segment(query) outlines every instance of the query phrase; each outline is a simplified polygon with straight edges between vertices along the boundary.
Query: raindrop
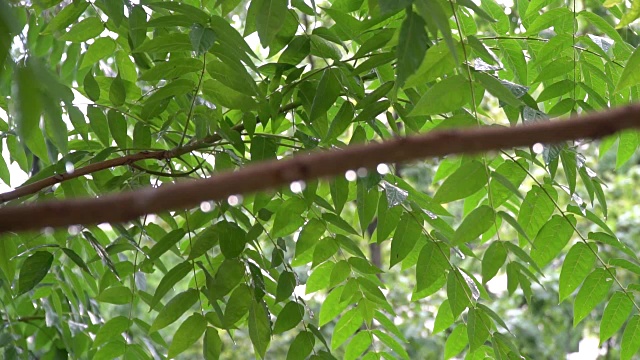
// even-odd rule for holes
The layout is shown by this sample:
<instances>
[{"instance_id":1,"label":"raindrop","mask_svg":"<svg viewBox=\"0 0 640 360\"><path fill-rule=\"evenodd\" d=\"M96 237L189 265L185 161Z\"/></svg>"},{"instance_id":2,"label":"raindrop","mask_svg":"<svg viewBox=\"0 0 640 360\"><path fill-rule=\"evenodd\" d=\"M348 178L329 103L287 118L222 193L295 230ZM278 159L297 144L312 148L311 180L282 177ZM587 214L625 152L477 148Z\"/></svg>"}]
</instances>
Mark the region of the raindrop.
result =
<instances>
[{"instance_id":1,"label":"raindrop","mask_svg":"<svg viewBox=\"0 0 640 360\"><path fill-rule=\"evenodd\" d=\"M390 169L389 168L387 164L381 163L382 164L378 164L376 169L377 171L380 175L384 175L388 174Z\"/></svg>"},{"instance_id":2,"label":"raindrop","mask_svg":"<svg viewBox=\"0 0 640 360\"><path fill-rule=\"evenodd\" d=\"M76 225L72 225L68 227L68 233L73 236L78 235L80 231L80 227Z\"/></svg>"},{"instance_id":3,"label":"raindrop","mask_svg":"<svg viewBox=\"0 0 640 360\"><path fill-rule=\"evenodd\" d=\"M70 162L66 162L65 165L65 169L67 173L71 174L73 173L75 169L73 163Z\"/></svg>"},{"instance_id":4,"label":"raindrop","mask_svg":"<svg viewBox=\"0 0 640 360\"><path fill-rule=\"evenodd\" d=\"M52 227L45 227L43 230L43 234L46 236L50 236L54 234L54 228Z\"/></svg>"},{"instance_id":5,"label":"raindrop","mask_svg":"<svg viewBox=\"0 0 640 360\"><path fill-rule=\"evenodd\" d=\"M423 212L432 219L434 220L438 218L438 216L432 212L428 210L424 209L423 208Z\"/></svg>"},{"instance_id":6,"label":"raindrop","mask_svg":"<svg viewBox=\"0 0 640 360\"><path fill-rule=\"evenodd\" d=\"M584 200L578 195L575 193L571 195L572 200L580 206L582 206L584 204Z\"/></svg>"},{"instance_id":7,"label":"raindrop","mask_svg":"<svg viewBox=\"0 0 640 360\"><path fill-rule=\"evenodd\" d=\"M241 204L242 202L242 197L239 195L232 195L228 197L227 201L230 206L237 206Z\"/></svg>"},{"instance_id":8,"label":"raindrop","mask_svg":"<svg viewBox=\"0 0 640 360\"><path fill-rule=\"evenodd\" d=\"M294 193L301 193L306 187L306 183L303 181L295 181L290 184L290 190Z\"/></svg>"},{"instance_id":9,"label":"raindrop","mask_svg":"<svg viewBox=\"0 0 640 360\"><path fill-rule=\"evenodd\" d=\"M536 154L541 154L544 150L544 145L540 143L537 143L533 145L533 152Z\"/></svg>"},{"instance_id":10,"label":"raindrop","mask_svg":"<svg viewBox=\"0 0 640 360\"><path fill-rule=\"evenodd\" d=\"M348 170L345 174L345 179L346 177L347 181L354 181L357 179L357 175L355 171L351 170Z\"/></svg>"},{"instance_id":11,"label":"raindrop","mask_svg":"<svg viewBox=\"0 0 640 360\"><path fill-rule=\"evenodd\" d=\"M356 173L358 177L363 178L367 176L368 172L369 171L365 168L359 168Z\"/></svg>"},{"instance_id":12,"label":"raindrop","mask_svg":"<svg viewBox=\"0 0 640 360\"><path fill-rule=\"evenodd\" d=\"M201 211L205 212L210 212L212 209L212 203L208 201L203 201L202 203L201 201L200 207Z\"/></svg>"}]
</instances>

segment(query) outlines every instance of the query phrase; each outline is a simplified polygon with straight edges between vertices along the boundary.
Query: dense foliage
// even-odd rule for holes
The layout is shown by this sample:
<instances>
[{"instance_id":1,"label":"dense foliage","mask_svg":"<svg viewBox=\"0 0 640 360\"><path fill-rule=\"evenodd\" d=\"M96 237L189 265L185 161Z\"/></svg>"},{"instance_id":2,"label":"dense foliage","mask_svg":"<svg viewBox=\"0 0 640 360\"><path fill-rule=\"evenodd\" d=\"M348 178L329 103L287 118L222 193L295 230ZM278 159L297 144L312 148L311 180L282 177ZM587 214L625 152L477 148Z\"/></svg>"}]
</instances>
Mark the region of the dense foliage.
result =
<instances>
[{"instance_id":1,"label":"dense foliage","mask_svg":"<svg viewBox=\"0 0 640 360\"><path fill-rule=\"evenodd\" d=\"M450 156L414 164L381 164L375 172L357 168L336 179L294 183L279 191L232 196L225 202L203 202L199 208L147 216L126 224L106 224L0 235L0 345L5 359L116 358L136 359L203 358L372 359L463 357L470 359L560 358L562 353L575 352L583 334L595 333L610 356L631 359L640 347L640 320L636 217L617 220L624 211L607 205L607 200L624 201L635 191L611 175L614 170L628 171L640 138L633 130L596 142L579 141L472 156ZM14 188L21 172L29 174L29 183L52 177L60 183L7 202L5 206L62 198L92 197L193 178L207 177L267 160L453 127L511 126L623 105L640 99L640 40L630 25L640 13L640 0L627 9L622 1L566 3L553 0L454 0L208 0L179 2L112 0L0 0L0 180ZM135 153L139 159L99 167Z\"/></svg>"}]
</instances>

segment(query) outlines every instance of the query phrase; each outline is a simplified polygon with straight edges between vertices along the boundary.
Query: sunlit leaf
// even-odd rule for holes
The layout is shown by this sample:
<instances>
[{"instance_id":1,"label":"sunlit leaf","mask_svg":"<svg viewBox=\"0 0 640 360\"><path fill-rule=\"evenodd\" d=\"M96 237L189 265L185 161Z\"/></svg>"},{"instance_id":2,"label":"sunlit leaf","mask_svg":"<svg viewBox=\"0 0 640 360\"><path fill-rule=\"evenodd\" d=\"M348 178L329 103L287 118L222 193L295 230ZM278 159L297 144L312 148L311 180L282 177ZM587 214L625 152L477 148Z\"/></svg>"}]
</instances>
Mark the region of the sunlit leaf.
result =
<instances>
[{"instance_id":1,"label":"sunlit leaf","mask_svg":"<svg viewBox=\"0 0 640 360\"><path fill-rule=\"evenodd\" d=\"M562 301L568 297L583 281L592 270L596 260L596 254L595 249L590 249L589 246L583 243L577 243L571 247L571 248L565 257L559 279L559 300Z\"/></svg>"},{"instance_id":2,"label":"sunlit leaf","mask_svg":"<svg viewBox=\"0 0 640 360\"><path fill-rule=\"evenodd\" d=\"M359 309L357 308L353 308L345 313L338 321L335 327L331 340L331 348L334 349L338 348L341 345L359 329L363 322L363 318Z\"/></svg>"},{"instance_id":3,"label":"sunlit leaf","mask_svg":"<svg viewBox=\"0 0 640 360\"><path fill-rule=\"evenodd\" d=\"M188 349L197 341L201 338L207 327L207 322L203 316L198 313L194 313L182 323L174 335L170 346L168 350L168 357L172 358Z\"/></svg>"},{"instance_id":4,"label":"sunlit leaf","mask_svg":"<svg viewBox=\"0 0 640 360\"><path fill-rule=\"evenodd\" d=\"M614 281L611 274L605 268L597 268L587 276L574 301L574 310L573 323L574 327L586 317L604 298L608 293Z\"/></svg>"},{"instance_id":5,"label":"sunlit leaf","mask_svg":"<svg viewBox=\"0 0 640 360\"><path fill-rule=\"evenodd\" d=\"M620 291L616 291L609 301L603 313L600 325L600 342L601 344L607 340L619 330L627 319L633 308L633 302L628 295Z\"/></svg>"}]
</instances>

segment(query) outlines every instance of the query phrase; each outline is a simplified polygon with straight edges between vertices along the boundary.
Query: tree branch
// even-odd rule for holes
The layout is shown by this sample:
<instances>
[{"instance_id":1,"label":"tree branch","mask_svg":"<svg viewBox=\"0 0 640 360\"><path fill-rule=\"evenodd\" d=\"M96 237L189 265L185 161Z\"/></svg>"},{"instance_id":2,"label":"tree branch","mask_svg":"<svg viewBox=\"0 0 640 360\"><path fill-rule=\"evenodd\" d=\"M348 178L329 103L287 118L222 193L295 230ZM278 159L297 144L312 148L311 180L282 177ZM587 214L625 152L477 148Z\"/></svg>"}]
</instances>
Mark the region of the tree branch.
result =
<instances>
[{"instance_id":1,"label":"tree branch","mask_svg":"<svg viewBox=\"0 0 640 360\"><path fill-rule=\"evenodd\" d=\"M125 222L147 214L195 207L203 201L214 200L226 200L229 196L276 188L297 180L308 180L344 174L349 169L374 168L380 163L390 163L451 154L471 153L533 145L537 143L551 143L584 138L599 138L628 128L640 128L640 103L620 108L560 121L548 121L508 128L495 126L464 130L437 131L417 136L398 138L389 141L348 147L344 149L319 152L296 156L287 160L262 162L236 171L222 173L209 178L164 185L159 188L148 188L90 199L57 200L38 203L0 208L0 232L17 231L81 224L85 225L108 222Z\"/></svg>"},{"instance_id":2,"label":"tree branch","mask_svg":"<svg viewBox=\"0 0 640 360\"><path fill-rule=\"evenodd\" d=\"M221 136L217 134L212 134L204 138L170 150L144 151L116 158L94 163L81 168L76 169L71 173L67 173L57 174L17 188L17 189L0 194L0 204L25 196L37 193L38 191L62 182L114 167L119 166L129 165L141 160L154 159L158 160L175 158L184 154L210 146L216 142L221 140ZM280 112L287 112L301 105L295 102L284 106L280 110ZM243 124L238 124L231 129L240 132L245 129Z\"/></svg>"}]
</instances>

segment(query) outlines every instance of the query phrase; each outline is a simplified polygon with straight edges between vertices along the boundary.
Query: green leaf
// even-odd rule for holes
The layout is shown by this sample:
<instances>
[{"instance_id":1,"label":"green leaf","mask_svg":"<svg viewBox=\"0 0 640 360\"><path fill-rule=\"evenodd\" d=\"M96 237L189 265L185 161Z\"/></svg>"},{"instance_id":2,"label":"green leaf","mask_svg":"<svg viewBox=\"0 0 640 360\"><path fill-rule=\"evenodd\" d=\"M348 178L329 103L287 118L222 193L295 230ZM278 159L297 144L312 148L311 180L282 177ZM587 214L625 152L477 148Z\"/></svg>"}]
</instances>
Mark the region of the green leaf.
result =
<instances>
[{"instance_id":1,"label":"green leaf","mask_svg":"<svg viewBox=\"0 0 640 360\"><path fill-rule=\"evenodd\" d=\"M203 345L203 355L206 360L219 360L221 353L223 344L218 333L218 330L212 327L207 327L204 338Z\"/></svg>"},{"instance_id":2,"label":"green leaf","mask_svg":"<svg viewBox=\"0 0 640 360\"><path fill-rule=\"evenodd\" d=\"M93 75L93 70L89 70L85 76L83 82L83 86L85 93L89 99L93 101L97 101L100 97L100 88L98 84Z\"/></svg>"},{"instance_id":3,"label":"green leaf","mask_svg":"<svg viewBox=\"0 0 640 360\"><path fill-rule=\"evenodd\" d=\"M491 194L492 194L493 206L497 208L510 198L514 194L522 199L523 197L518 190L519 186L523 182L527 175L526 171L529 166L527 161L519 160L516 162L509 160L499 166L495 171L491 173L491 181L489 187Z\"/></svg>"},{"instance_id":4,"label":"green leaf","mask_svg":"<svg viewBox=\"0 0 640 360\"><path fill-rule=\"evenodd\" d=\"M225 258L229 259L238 257L243 251L247 242L247 233L235 223L225 221L221 221L215 225L217 231L220 245L220 249Z\"/></svg>"},{"instance_id":5,"label":"green leaf","mask_svg":"<svg viewBox=\"0 0 640 360\"><path fill-rule=\"evenodd\" d=\"M28 62L27 66L18 66L15 71L15 83L13 96L15 96L17 117L16 116L17 132L22 143L37 156L44 160L48 159L48 155L42 130L40 128L40 121L42 114L42 103L40 91L38 87L39 82L33 68L33 62Z\"/></svg>"},{"instance_id":6,"label":"green leaf","mask_svg":"<svg viewBox=\"0 0 640 360\"><path fill-rule=\"evenodd\" d=\"M330 279L333 270L336 264L330 261L326 262L315 268L309 277L306 284L306 295L316 291L329 287Z\"/></svg>"},{"instance_id":7,"label":"green leaf","mask_svg":"<svg viewBox=\"0 0 640 360\"><path fill-rule=\"evenodd\" d=\"M630 314L633 308L633 302L628 295L621 291L617 291L612 296L604 310L600 324L600 344L604 343L620 329Z\"/></svg>"},{"instance_id":8,"label":"green leaf","mask_svg":"<svg viewBox=\"0 0 640 360\"><path fill-rule=\"evenodd\" d=\"M148 126L140 122L137 122L134 128L133 135L133 147L139 149L146 149L151 147L151 132Z\"/></svg>"},{"instance_id":9,"label":"green leaf","mask_svg":"<svg viewBox=\"0 0 640 360\"><path fill-rule=\"evenodd\" d=\"M590 249L588 245L584 243L577 243L571 247L571 248L567 254L562 265L559 281L559 301L561 302L569 296L583 281L592 270L596 260L596 256L595 249Z\"/></svg>"},{"instance_id":10,"label":"green leaf","mask_svg":"<svg viewBox=\"0 0 640 360\"><path fill-rule=\"evenodd\" d=\"M266 351L269 345L271 334L270 320L265 306L261 303L254 300L251 304L248 323L249 333L255 352L260 358L264 359Z\"/></svg>"},{"instance_id":11,"label":"green leaf","mask_svg":"<svg viewBox=\"0 0 640 360\"><path fill-rule=\"evenodd\" d=\"M440 42L428 49L422 63L416 72L408 78L404 86L406 88L420 86L428 82L433 81L445 74L451 73L460 62L455 58L454 58L446 43ZM456 43L457 51L462 52L462 47L460 43Z\"/></svg>"},{"instance_id":12,"label":"green leaf","mask_svg":"<svg viewBox=\"0 0 640 360\"><path fill-rule=\"evenodd\" d=\"M398 60L396 74L397 72L397 83L398 87L402 87L409 76L415 73L420 66L424 58L426 52L429 46L429 39L425 27L425 23L421 16L412 11L408 10L405 18L402 24L399 37L398 44L396 51Z\"/></svg>"},{"instance_id":13,"label":"green leaf","mask_svg":"<svg viewBox=\"0 0 640 360\"><path fill-rule=\"evenodd\" d=\"M417 215L408 213L404 213L399 221L391 243L390 258L390 268L405 259L407 256L415 246L422 234L422 221L418 222L415 218Z\"/></svg>"},{"instance_id":14,"label":"green leaf","mask_svg":"<svg viewBox=\"0 0 640 360\"><path fill-rule=\"evenodd\" d=\"M307 207L305 202L303 199L296 197L292 197L285 201L278 209L275 214L275 219L273 224L272 233L272 237L282 237L290 234L299 229L304 224L305 220L301 215L303 214Z\"/></svg>"},{"instance_id":15,"label":"green leaf","mask_svg":"<svg viewBox=\"0 0 640 360\"><path fill-rule=\"evenodd\" d=\"M551 9L546 11L535 19L527 28L526 35L534 35L548 28L553 26L556 33L561 34L566 32L566 30L573 29L574 16L571 10L562 7L560 8Z\"/></svg>"},{"instance_id":16,"label":"green leaf","mask_svg":"<svg viewBox=\"0 0 640 360\"><path fill-rule=\"evenodd\" d=\"M340 301L346 286L341 286L333 289L327 296L321 305L318 325L323 326L333 320L346 309L349 304L349 301Z\"/></svg>"},{"instance_id":17,"label":"green leaf","mask_svg":"<svg viewBox=\"0 0 640 360\"><path fill-rule=\"evenodd\" d=\"M186 261L177 265L167 272L162 278L160 282L157 287L152 300L150 304L150 308L155 308L155 305L159 303L163 296L167 294L173 287L177 282L181 280L193 270L193 265Z\"/></svg>"},{"instance_id":18,"label":"green leaf","mask_svg":"<svg viewBox=\"0 0 640 360\"><path fill-rule=\"evenodd\" d=\"M83 42L90 39L94 38L98 36L103 32L105 28L103 24L98 17L88 17L72 26L70 30L66 33L59 37L58 39L62 41L79 42Z\"/></svg>"},{"instance_id":19,"label":"green leaf","mask_svg":"<svg viewBox=\"0 0 640 360\"><path fill-rule=\"evenodd\" d=\"M298 324L301 322L305 311L303 305L299 303L294 301L289 301L283 308L279 313L273 328L273 334L279 334L294 328Z\"/></svg>"},{"instance_id":20,"label":"green leaf","mask_svg":"<svg viewBox=\"0 0 640 360\"><path fill-rule=\"evenodd\" d=\"M276 292L276 303L287 299L291 296L296 285L296 281L295 274L288 271L283 271L278 279L277 287Z\"/></svg>"},{"instance_id":21,"label":"green leaf","mask_svg":"<svg viewBox=\"0 0 640 360\"><path fill-rule=\"evenodd\" d=\"M338 78L339 75L337 70L329 68L329 69L324 70L311 105L309 120L312 121L325 114L335 103L342 90L342 87Z\"/></svg>"},{"instance_id":22,"label":"green leaf","mask_svg":"<svg viewBox=\"0 0 640 360\"><path fill-rule=\"evenodd\" d=\"M81 257L75 252L71 249L67 248L61 248L64 253L68 257L77 265L88 274L91 274L91 272L87 265Z\"/></svg>"},{"instance_id":23,"label":"green leaf","mask_svg":"<svg viewBox=\"0 0 640 360\"><path fill-rule=\"evenodd\" d=\"M331 349L334 350L340 346L360 328L364 320L359 308L353 308L345 313L338 321L333 331L331 342Z\"/></svg>"},{"instance_id":24,"label":"green leaf","mask_svg":"<svg viewBox=\"0 0 640 360\"><path fill-rule=\"evenodd\" d=\"M286 48L281 54L278 59L278 63L281 63L295 65L299 64L301 62L309 55L311 47L311 43L309 37L304 35L300 35L293 38L293 40L288 44Z\"/></svg>"},{"instance_id":25,"label":"green leaf","mask_svg":"<svg viewBox=\"0 0 640 360\"><path fill-rule=\"evenodd\" d=\"M482 205L474 210L466 216L450 241L456 246L464 244L473 240L488 231L495 223L495 212L490 206Z\"/></svg>"},{"instance_id":26,"label":"green leaf","mask_svg":"<svg viewBox=\"0 0 640 360\"><path fill-rule=\"evenodd\" d=\"M202 90L204 95L215 103L230 109L237 109L250 110L256 108L256 102L251 96L239 92L230 88L217 80L207 80L203 83Z\"/></svg>"},{"instance_id":27,"label":"green leaf","mask_svg":"<svg viewBox=\"0 0 640 360\"><path fill-rule=\"evenodd\" d=\"M479 348L489 338L490 332L492 326L491 321L487 315L479 308L470 307L467 317L467 333L469 345L469 350L472 352Z\"/></svg>"},{"instance_id":28,"label":"green leaf","mask_svg":"<svg viewBox=\"0 0 640 360\"><path fill-rule=\"evenodd\" d=\"M133 51L137 53L143 52L156 53L176 52L191 51L192 49L192 44L189 35L180 33L169 34L156 36L152 39L146 41L141 45L134 49Z\"/></svg>"},{"instance_id":29,"label":"green leaf","mask_svg":"<svg viewBox=\"0 0 640 360\"><path fill-rule=\"evenodd\" d=\"M174 230L162 237L150 250L147 255L147 261L152 262L160 258L160 256L177 244L177 242L183 238L185 234L184 230L178 229L179 230ZM195 239L197 240L200 235Z\"/></svg>"},{"instance_id":30,"label":"green leaf","mask_svg":"<svg viewBox=\"0 0 640 360\"><path fill-rule=\"evenodd\" d=\"M496 22L496 20L490 15L472 1L470 0L463 0L458 2L460 3L459 4L472 10L479 16L490 22Z\"/></svg>"},{"instance_id":31,"label":"green leaf","mask_svg":"<svg viewBox=\"0 0 640 360\"><path fill-rule=\"evenodd\" d=\"M547 194L547 191L553 198L557 197L557 194L553 188L549 187L541 188L537 186L533 186L531 190L527 193L518 213L517 221L522 227L530 239L531 238L535 238L539 230L547 221L554 211L554 204ZM520 236L521 242L523 241L524 237Z\"/></svg>"},{"instance_id":32,"label":"green leaf","mask_svg":"<svg viewBox=\"0 0 640 360\"><path fill-rule=\"evenodd\" d=\"M568 93L573 90L574 86L574 82L568 79L564 79L557 82L549 86L545 86L544 90L541 92L536 101L541 102L549 100L563 95Z\"/></svg>"},{"instance_id":33,"label":"green leaf","mask_svg":"<svg viewBox=\"0 0 640 360\"><path fill-rule=\"evenodd\" d=\"M395 339L384 332L378 329L374 329L373 334L384 344L391 349L397 354L396 358L409 359L409 355L401 344Z\"/></svg>"},{"instance_id":34,"label":"green leaf","mask_svg":"<svg viewBox=\"0 0 640 360\"><path fill-rule=\"evenodd\" d=\"M185 74L197 72L202 70L203 64L201 60L190 58L181 58L179 59L169 59L171 60L155 63L154 67L144 72L140 76L140 80L149 81L156 81L164 79L171 79L179 77Z\"/></svg>"},{"instance_id":35,"label":"green leaf","mask_svg":"<svg viewBox=\"0 0 640 360\"><path fill-rule=\"evenodd\" d=\"M640 315L636 314L629 320L626 326L622 337L621 344L621 350L620 355L622 360L630 360L637 353L640 348Z\"/></svg>"},{"instance_id":36,"label":"green leaf","mask_svg":"<svg viewBox=\"0 0 640 360\"><path fill-rule=\"evenodd\" d=\"M520 107L522 103L508 88L495 77L482 72L476 72L474 75L475 79L480 81L483 87L498 99L507 104L514 107Z\"/></svg>"},{"instance_id":37,"label":"green leaf","mask_svg":"<svg viewBox=\"0 0 640 360\"><path fill-rule=\"evenodd\" d=\"M457 319L460 315L470 304L470 290L462 275L459 270L456 269L449 272L447 280L447 295L454 319Z\"/></svg>"},{"instance_id":38,"label":"green leaf","mask_svg":"<svg viewBox=\"0 0 640 360\"><path fill-rule=\"evenodd\" d=\"M495 276L506 260L508 252L502 242L498 241L493 241L490 245L486 250L483 256L482 261L482 279L485 284Z\"/></svg>"},{"instance_id":39,"label":"green leaf","mask_svg":"<svg viewBox=\"0 0 640 360\"><path fill-rule=\"evenodd\" d=\"M124 149L128 149L127 123L124 116L120 112L116 110L110 109L107 114L108 123L109 129L116 143L120 148Z\"/></svg>"},{"instance_id":40,"label":"green leaf","mask_svg":"<svg viewBox=\"0 0 640 360\"><path fill-rule=\"evenodd\" d=\"M507 67L514 73L515 77L514 81L521 84L528 84L527 75L527 65L522 48L516 40L510 39L505 39L501 40L498 40L498 44Z\"/></svg>"},{"instance_id":41,"label":"green leaf","mask_svg":"<svg viewBox=\"0 0 640 360\"><path fill-rule=\"evenodd\" d=\"M616 159L616 169L618 169L627 162L628 162L635 153L637 149L640 144L640 134L635 130L626 130L618 134L619 141Z\"/></svg>"},{"instance_id":42,"label":"green leaf","mask_svg":"<svg viewBox=\"0 0 640 360\"><path fill-rule=\"evenodd\" d=\"M47 25L42 32L43 35L50 34L60 30L64 29L76 21L82 15L89 5L89 2L85 1L76 1L65 6L61 11L57 13L55 17L48 22Z\"/></svg>"},{"instance_id":43,"label":"green leaf","mask_svg":"<svg viewBox=\"0 0 640 360\"><path fill-rule=\"evenodd\" d=\"M99 328L95 336L92 346L94 349L106 343L116 337L119 337L121 334L129 329L131 322L126 316L117 316L110 319L101 326Z\"/></svg>"},{"instance_id":44,"label":"green leaf","mask_svg":"<svg viewBox=\"0 0 640 360\"><path fill-rule=\"evenodd\" d=\"M96 301L100 302L118 305L123 305L132 303L133 296L131 291L128 287L124 286L114 286L108 288L104 290L96 296Z\"/></svg>"},{"instance_id":45,"label":"green leaf","mask_svg":"<svg viewBox=\"0 0 640 360\"><path fill-rule=\"evenodd\" d=\"M42 281L49 271L53 262L53 256L51 253L44 251L36 251L26 259L21 266L18 281L18 290L17 295L21 295L31 290Z\"/></svg>"},{"instance_id":46,"label":"green leaf","mask_svg":"<svg viewBox=\"0 0 640 360\"><path fill-rule=\"evenodd\" d=\"M223 318L223 324L229 328L233 328L235 324L239 321L249 312L252 305L252 291L250 287L245 284L240 284L231 294L227 303Z\"/></svg>"},{"instance_id":47,"label":"green leaf","mask_svg":"<svg viewBox=\"0 0 640 360\"><path fill-rule=\"evenodd\" d=\"M364 180L359 180L357 186L357 211L361 230L364 232L372 221L376 213L379 195L377 188L368 189L368 187Z\"/></svg>"},{"instance_id":48,"label":"green leaf","mask_svg":"<svg viewBox=\"0 0 640 360\"><path fill-rule=\"evenodd\" d=\"M211 77L219 81L223 84L232 89L244 94L251 95L257 94L257 88L254 80L242 65L236 62L229 60L225 62L213 59L207 59L207 63L206 68Z\"/></svg>"},{"instance_id":49,"label":"green leaf","mask_svg":"<svg viewBox=\"0 0 640 360\"><path fill-rule=\"evenodd\" d=\"M102 346L95 354L92 358L94 360L108 360L120 357L125 354L127 347L124 341L120 340L116 340L108 343Z\"/></svg>"},{"instance_id":50,"label":"green leaf","mask_svg":"<svg viewBox=\"0 0 640 360\"><path fill-rule=\"evenodd\" d=\"M119 73L111 83L109 93L109 98L112 104L116 106L120 106L124 104L126 97L126 89L123 81Z\"/></svg>"},{"instance_id":51,"label":"green leaf","mask_svg":"<svg viewBox=\"0 0 640 360\"><path fill-rule=\"evenodd\" d=\"M149 333L151 333L160 330L173 323L196 303L199 297L199 292L195 289L189 289L173 297L161 310L149 329Z\"/></svg>"},{"instance_id":52,"label":"green leaf","mask_svg":"<svg viewBox=\"0 0 640 360\"><path fill-rule=\"evenodd\" d=\"M465 198L475 193L487 184L487 176L485 166L480 162L475 160L464 164L445 180L435 194L433 200L438 203L446 203Z\"/></svg>"},{"instance_id":53,"label":"green leaf","mask_svg":"<svg viewBox=\"0 0 640 360\"><path fill-rule=\"evenodd\" d=\"M409 115L411 116L432 115L447 113L459 109L471 101L472 97L470 83L463 75L452 75L437 83L430 88L420 99L416 104L414 108Z\"/></svg>"},{"instance_id":54,"label":"green leaf","mask_svg":"<svg viewBox=\"0 0 640 360\"><path fill-rule=\"evenodd\" d=\"M623 15L618 25L616 25L616 29L620 29L632 23L640 17L640 2L636 0L633 0L631 4L631 8L626 11Z\"/></svg>"},{"instance_id":55,"label":"green leaf","mask_svg":"<svg viewBox=\"0 0 640 360\"><path fill-rule=\"evenodd\" d=\"M225 296L239 284L244 279L245 273L245 266L243 262L233 259L225 259L218 269L215 275L214 282L208 289L213 298L221 298Z\"/></svg>"},{"instance_id":56,"label":"green leaf","mask_svg":"<svg viewBox=\"0 0 640 360\"><path fill-rule=\"evenodd\" d=\"M445 330L451 326L454 323L455 319L454 319L448 299L445 299L440 305L434 323L433 334L436 334Z\"/></svg>"},{"instance_id":57,"label":"green leaf","mask_svg":"<svg viewBox=\"0 0 640 360\"><path fill-rule=\"evenodd\" d=\"M440 32L444 38L449 50L452 54L454 59L458 59L457 48L454 44L451 29L449 25L449 19L451 16L451 11L443 9L443 6L448 5L446 2L423 0L417 0L415 3L417 9L422 17L426 19L428 23L434 24Z\"/></svg>"},{"instance_id":58,"label":"green leaf","mask_svg":"<svg viewBox=\"0 0 640 360\"><path fill-rule=\"evenodd\" d=\"M147 103L151 103L158 102L165 99L190 93L195 88L195 84L191 80L185 79L178 79L170 83L155 91L152 95L147 98Z\"/></svg>"},{"instance_id":59,"label":"green leaf","mask_svg":"<svg viewBox=\"0 0 640 360\"><path fill-rule=\"evenodd\" d=\"M418 257L416 268L416 285L415 292L419 292L432 286L440 278L444 276L449 267L449 253L450 251L447 245L441 242L428 241L422 248Z\"/></svg>"},{"instance_id":60,"label":"green leaf","mask_svg":"<svg viewBox=\"0 0 640 360\"><path fill-rule=\"evenodd\" d=\"M341 283L347 279L351 273L351 268L348 262L344 260L341 260L337 263L336 263L331 272L328 286L331 287L335 286Z\"/></svg>"},{"instance_id":61,"label":"green leaf","mask_svg":"<svg viewBox=\"0 0 640 360\"><path fill-rule=\"evenodd\" d=\"M207 320L199 313L194 313L182 323L172 338L173 340L168 350L168 358L172 358L188 349L197 341L202 337L207 327Z\"/></svg>"},{"instance_id":62,"label":"green leaf","mask_svg":"<svg viewBox=\"0 0 640 360\"><path fill-rule=\"evenodd\" d=\"M581 321L599 304L600 304L608 293L614 281L611 275L605 268L597 268L589 274L577 294L574 303L574 315L573 320L574 328Z\"/></svg>"},{"instance_id":63,"label":"green leaf","mask_svg":"<svg viewBox=\"0 0 640 360\"><path fill-rule=\"evenodd\" d=\"M468 342L467 328L465 324L461 323L456 326L450 334L449 334L445 343L444 355L444 359L446 360L456 356L467 346Z\"/></svg>"},{"instance_id":64,"label":"green leaf","mask_svg":"<svg viewBox=\"0 0 640 360\"><path fill-rule=\"evenodd\" d=\"M523 236L526 240L530 242L531 241L530 239L524 230L517 221L510 214L503 211L499 211L498 214L503 219L517 231L519 235Z\"/></svg>"},{"instance_id":65,"label":"green leaf","mask_svg":"<svg viewBox=\"0 0 640 360\"><path fill-rule=\"evenodd\" d=\"M83 56L82 63L81 61L80 69L92 66L99 62L102 59L106 57L114 54L116 49L116 44L114 40L108 37L100 37L93 42L87 49Z\"/></svg>"},{"instance_id":66,"label":"green leaf","mask_svg":"<svg viewBox=\"0 0 640 360\"><path fill-rule=\"evenodd\" d=\"M533 243L531 253L531 257L541 269L556 257L567 244L571 238L576 224L576 219L570 215L565 218L559 215L554 215L542 228L537 235Z\"/></svg>"},{"instance_id":67,"label":"green leaf","mask_svg":"<svg viewBox=\"0 0 640 360\"><path fill-rule=\"evenodd\" d=\"M281 29L285 22L285 18L287 14L287 8L288 0L260 0L260 5L255 22L260 42L263 48L270 46L279 30Z\"/></svg>"},{"instance_id":68,"label":"green leaf","mask_svg":"<svg viewBox=\"0 0 640 360\"><path fill-rule=\"evenodd\" d=\"M292 342L287 353L286 360L302 360L307 358L311 353L315 344L315 337L312 332L306 331L301 331L295 338Z\"/></svg>"},{"instance_id":69,"label":"green leaf","mask_svg":"<svg viewBox=\"0 0 640 360\"><path fill-rule=\"evenodd\" d=\"M360 331L354 336L347 346L345 352L344 359L358 359L370 346L372 342L372 337L369 331Z\"/></svg>"},{"instance_id":70,"label":"green leaf","mask_svg":"<svg viewBox=\"0 0 640 360\"><path fill-rule=\"evenodd\" d=\"M209 50L212 46L216 39L214 31L210 28L206 28L199 24L193 24L190 30L189 37L192 45L192 49L197 55L201 55Z\"/></svg>"}]
</instances>

